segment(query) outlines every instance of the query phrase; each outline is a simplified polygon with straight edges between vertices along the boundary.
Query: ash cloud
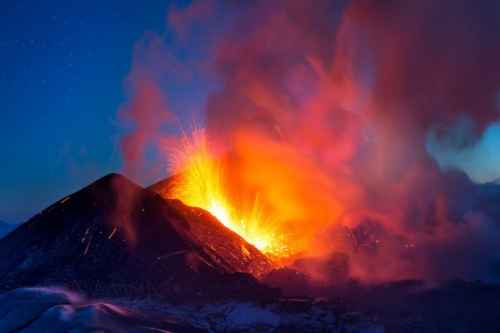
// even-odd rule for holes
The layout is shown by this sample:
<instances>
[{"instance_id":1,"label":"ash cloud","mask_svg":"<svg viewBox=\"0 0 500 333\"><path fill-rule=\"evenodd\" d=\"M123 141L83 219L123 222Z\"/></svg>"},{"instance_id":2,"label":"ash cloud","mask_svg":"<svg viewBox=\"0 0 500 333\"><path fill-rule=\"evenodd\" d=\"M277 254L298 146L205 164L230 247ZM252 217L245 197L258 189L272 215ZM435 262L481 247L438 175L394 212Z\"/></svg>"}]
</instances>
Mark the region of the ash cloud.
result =
<instances>
[{"instance_id":1,"label":"ash cloud","mask_svg":"<svg viewBox=\"0 0 500 333\"><path fill-rule=\"evenodd\" d=\"M232 18L230 27L214 39L208 61L220 88L209 95L205 111L207 129L210 137L232 154L227 166L233 187L257 191L268 213L278 216L277 226L289 233L305 255L328 258L342 252L348 255L351 276L369 281L416 278L437 280L455 277L474 278L496 278L494 270L498 265L498 213L473 204L474 199L463 194L483 191L461 174L443 172L426 150L426 141L431 131L437 140L446 139L450 129L461 119L468 119L474 129L458 140L450 141L455 149L463 149L473 145L487 126L498 119L498 94L500 86L500 10L496 1L425 1L411 2L361 0L357 1L269 1L210 2L210 16L221 10ZM173 13L175 29L185 32L186 26L177 20L183 17L190 22L205 12L204 6L197 2L184 13ZM137 122L140 129L132 140L139 148L156 129L146 120ZM138 119L150 119L156 116L140 110ZM137 151L132 145L131 161Z\"/></svg>"},{"instance_id":2,"label":"ash cloud","mask_svg":"<svg viewBox=\"0 0 500 333\"><path fill-rule=\"evenodd\" d=\"M242 12L235 29L219 41L215 58L215 67L224 87L210 96L207 111L208 129L223 142L241 142L241 135L252 137L243 147L230 147L245 156L255 143L259 152L254 155L272 154L277 160L287 159L285 152L293 150L297 158L286 160L284 168L296 165L295 159L311 160L315 168L302 165L295 171L313 174L312 178L329 180L317 182L290 177L296 186L282 190L310 194L316 200L318 195L310 193L320 190L322 198L341 206L340 212L327 212L326 216L310 211L296 227L315 231L335 229L340 225L357 231L369 222L376 230L364 230L378 243L354 248L351 240L347 249L338 231L315 252L318 242L310 240L313 255L345 250L350 254L352 274L367 280L409 278L488 277L495 259L495 236L499 231L494 217L473 211L454 214L456 197L467 187L468 180L461 180L456 193L448 193L450 179L440 171L425 149L426 137L431 129L440 138L458 119L467 118L474 124L474 132L461 138L459 149L472 144L487 125L499 118L497 99L500 81L499 46L500 30L497 3L464 1L423 1L408 3L389 1L313 2L253 2ZM254 156L256 162L243 161L256 169L262 168L262 156ZM257 138L278 147L271 152L266 143L258 144ZM311 223L318 215L329 223ZM255 186L260 186L270 178L251 182Z\"/></svg>"}]
</instances>

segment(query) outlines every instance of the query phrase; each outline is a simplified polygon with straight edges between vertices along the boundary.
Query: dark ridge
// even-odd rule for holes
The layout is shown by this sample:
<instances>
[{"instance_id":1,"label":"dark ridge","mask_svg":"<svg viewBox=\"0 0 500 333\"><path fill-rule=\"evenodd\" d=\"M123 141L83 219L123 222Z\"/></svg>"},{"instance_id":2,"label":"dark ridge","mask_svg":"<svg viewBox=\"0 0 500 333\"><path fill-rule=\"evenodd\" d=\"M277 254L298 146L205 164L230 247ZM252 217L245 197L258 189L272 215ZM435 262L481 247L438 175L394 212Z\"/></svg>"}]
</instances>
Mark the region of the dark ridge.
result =
<instances>
[{"instance_id":1,"label":"dark ridge","mask_svg":"<svg viewBox=\"0 0 500 333\"><path fill-rule=\"evenodd\" d=\"M62 285L96 294L135 294L143 296L150 294L167 296L198 297L222 296L235 297L256 294L269 294L269 289L261 286L253 276L247 274L267 271L272 267L268 259L240 237L225 228L209 214L199 209L187 207L177 200L164 200L160 195L145 189L119 174L109 174L84 188L58 201L30 219L0 241L0 287L5 290L24 286L47 285Z\"/></svg>"},{"instance_id":2,"label":"dark ridge","mask_svg":"<svg viewBox=\"0 0 500 333\"><path fill-rule=\"evenodd\" d=\"M169 193L171 192L172 188L175 183L179 179L179 175L172 175L149 186L146 188L161 195L164 197L168 197Z\"/></svg>"}]
</instances>

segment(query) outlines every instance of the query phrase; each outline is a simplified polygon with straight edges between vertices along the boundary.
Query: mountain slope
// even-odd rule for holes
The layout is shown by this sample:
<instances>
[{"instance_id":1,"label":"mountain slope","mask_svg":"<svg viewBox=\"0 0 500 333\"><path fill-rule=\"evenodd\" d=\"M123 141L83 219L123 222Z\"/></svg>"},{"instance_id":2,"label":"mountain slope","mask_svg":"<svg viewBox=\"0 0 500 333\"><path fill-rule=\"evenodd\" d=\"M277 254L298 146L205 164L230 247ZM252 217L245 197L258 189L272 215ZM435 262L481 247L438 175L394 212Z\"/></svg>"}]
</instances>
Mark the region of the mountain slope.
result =
<instances>
[{"instance_id":1,"label":"mountain slope","mask_svg":"<svg viewBox=\"0 0 500 333\"><path fill-rule=\"evenodd\" d=\"M243 240L244 239L218 222L216 223L191 223L192 231L203 244L210 244L210 246L216 253L227 253L226 259L230 261L232 265L237 266L239 271L247 271L255 276L260 277L272 270L273 266L272 262L260 252L257 248ZM178 177L174 175L151 185L147 189L158 194L167 201L171 202L170 195L173 185ZM201 209L191 207L190 209L196 216L200 216L204 220L208 220L212 221L216 219L207 212ZM247 262L244 267L239 264L242 262L239 258L240 255L255 259ZM181 202L173 200L178 204ZM183 208L182 211L187 211ZM238 237L231 236L235 235Z\"/></svg>"},{"instance_id":2,"label":"mountain slope","mask_svg":"<svg viewBox=\"0 0 500 333\"><path fill-rule=\"evenodd\" d=\"M24 286L61 284L94 292L109 292L111 287L123 286L130 294L135 287L143 295L145 287L161 294L204 295L220 293L230 295L261 287L252 277L235 273L240 272L257 274L267 272L272 266L268 259L240 237L224 227L209 214L199 209L187 207L177 200L165 200L160 196L133 183L123 176L111 174L54 204L32 218L0 241L0 287L7 289ZM207 243L211 238L217 245ZM212 233L207 236L200 233Z\"/></svg>"}]
</instances>

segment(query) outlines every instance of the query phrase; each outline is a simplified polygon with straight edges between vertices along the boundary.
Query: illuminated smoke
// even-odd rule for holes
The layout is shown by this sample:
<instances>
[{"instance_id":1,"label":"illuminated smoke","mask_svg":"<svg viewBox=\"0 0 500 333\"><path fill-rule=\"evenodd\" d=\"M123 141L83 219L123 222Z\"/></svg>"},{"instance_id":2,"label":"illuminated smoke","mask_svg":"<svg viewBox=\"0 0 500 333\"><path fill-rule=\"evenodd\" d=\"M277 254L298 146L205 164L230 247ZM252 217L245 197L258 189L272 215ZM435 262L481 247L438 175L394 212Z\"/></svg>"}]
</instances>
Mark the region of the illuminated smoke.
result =
<instances>
[{"instance_id":1,"label":"illuminated smoke","mask_svg":"<svg viewBox=\"0 0 500 333\"><path fill-rule=\"evenodd\" d=\"M230 199L242 192L257 193L274 224L273 228L285 234L300 254L327 258L340 252L348 254L352 276L371 281L410 278L438 279L456 277L476 278L491 277L497 260L498 225L491 213L472 206L465 210L457 208L457 203L472 186L464 176L443 173L426 150L428 135L432 132L438 140L443 139L451 126L464 117L474 124L472 132L454 147L460 149L471 145L488 124L498 119L498 95L500 78L499 11L497 2L449 1L430 1L406 2L361 0L354 1L274 1L230 2L212 3L211 16L220 11L233 18L230 26L213 41L212 53L206 55L219 88L210 93L204 112L208 137L229 156L223 165ZM138 127L133 137L125 140L126 161L135 160L147 140L163 142L152 119L163 119L138 107L134 118ZM204 16L203 5L196 3L170 17L178 34L186 34L185 20L188 24L214 23ZM132 105L143 105L140 96L157 91L152 88L138 94Z\"/></svg>"}]
</instances>

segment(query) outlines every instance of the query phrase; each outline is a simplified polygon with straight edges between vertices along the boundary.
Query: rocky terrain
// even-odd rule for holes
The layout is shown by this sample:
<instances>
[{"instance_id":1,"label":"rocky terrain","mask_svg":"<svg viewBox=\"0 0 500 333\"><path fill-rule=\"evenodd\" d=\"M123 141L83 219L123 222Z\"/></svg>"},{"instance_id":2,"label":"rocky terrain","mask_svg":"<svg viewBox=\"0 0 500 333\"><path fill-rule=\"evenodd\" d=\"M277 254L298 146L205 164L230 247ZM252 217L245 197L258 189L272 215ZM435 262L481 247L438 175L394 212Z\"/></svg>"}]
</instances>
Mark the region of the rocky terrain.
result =
<instances>
[{"instance_id":1,"label":"rocky terrain","mask_svg":"<svg viewBox=\"0 0 500 333\"><path fill-rule=\"evenodd\" d=\"M111 174L60 200L41 212L0 240L0 333L5 332L336 332L341 333L500 332L500 286L481 282L451 281L432 285L419 281L397 281L373 285L363 284L348 278L346 256L340 255L330 258L328 275L335 283L316 287L306 276L298 271L302 265L325 265L305 257L287 268L278 268L265 256L206 212L163 197L158 188L142 188L120 175ZM480 209L496 217L500 185L488 184L463 191L464 200L470 207L457 204L457 209Z\"/></svg>"},{"instance_id":2,"label":"rocky terrain","mask_svg":"<svg viewBox=\"0 0 500 333\"><path fill-rule=\"evenodd\" d=\"M0 241L0 287L5 290L23 287L59 285L97 295L132 294L146 295L151 293L165 295L180 295L184 297L241 296L245 294L269 296L274 294L272 290L259 284L254 277L272 269L272 263L254 247L233 232L226 228L207 212L186 206L176 200L165 200L156 193L142 188L120 175L112 174L101 179L78 192L66 197L39 213Z\"/></svg>"}]
</instances>

